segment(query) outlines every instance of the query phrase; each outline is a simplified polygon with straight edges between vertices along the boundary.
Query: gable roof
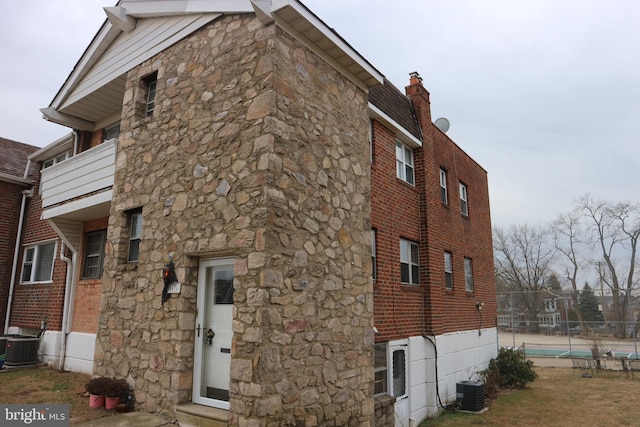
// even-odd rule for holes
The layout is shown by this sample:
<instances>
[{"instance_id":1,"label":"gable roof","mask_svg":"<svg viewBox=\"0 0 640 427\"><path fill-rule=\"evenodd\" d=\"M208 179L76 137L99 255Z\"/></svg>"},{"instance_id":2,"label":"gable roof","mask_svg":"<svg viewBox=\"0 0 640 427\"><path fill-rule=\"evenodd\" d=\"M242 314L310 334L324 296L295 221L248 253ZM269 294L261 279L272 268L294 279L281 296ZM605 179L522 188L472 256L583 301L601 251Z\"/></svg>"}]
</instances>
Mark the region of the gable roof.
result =
<instances>
[{"instance_id":1,"label":"gable roof","mask_svg":"<svg viewBox=\"0 0 640 427\"><path fill-rule=\"evenodd\" d=\"M115 7L105 8L108 17L48 107L40 110L48 120L80 130L95 130L98 121L118 113L122 106L126 73L130 70L223 14L255 13L262 23L274 23L318 54L354 82L365 89L381 84L384 77L331 28L297 0L120 0Z\"/></svg>"},{"instance_id":2,"label":"gable roof","mask_svg":"<svg viewBox=\"0 0 640 427\"><path fill-rule=\"evenodd\" d=\"M0 137L0 152L2 152L2 161L0 161L0 180L9 180L13 182L26 183L30 183L34 177L37 169L37 165L33 164L25 178L25 170L28 163L29 155L38 150L38 147L33 146Z\"/></svg>"}]
</instances>

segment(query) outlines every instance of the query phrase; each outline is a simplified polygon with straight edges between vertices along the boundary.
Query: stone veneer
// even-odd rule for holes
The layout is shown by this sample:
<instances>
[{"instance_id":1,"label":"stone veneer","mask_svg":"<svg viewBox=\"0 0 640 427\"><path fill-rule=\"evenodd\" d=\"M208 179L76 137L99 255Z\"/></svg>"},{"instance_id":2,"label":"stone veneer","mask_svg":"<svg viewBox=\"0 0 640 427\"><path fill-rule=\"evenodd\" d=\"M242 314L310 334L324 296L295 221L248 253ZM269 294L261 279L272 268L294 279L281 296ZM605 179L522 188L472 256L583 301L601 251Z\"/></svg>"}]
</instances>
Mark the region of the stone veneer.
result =
<instances>
[{"instance_id":1,"label":"stone veneer","mask_svg":"<svg viewBox=\"0 0 640 427\"><path fill-rule=\"evenodd\" d=\"M251 14L221 17L128 73L117 156L113 203L111 209L94 373L125 378L133 387L139 409L172 415L174 405L191 400L198 259L232 255L235 259L233 342L231 369L230 425L257 426L373 425L373 313L370 240L370 191L367 94L275 25L264 26ZM127 263L128 210L141 207L144 219L139 263ZM162 280L161 271L169 252L173 252L182 291L161 305ZM154 115L146 119L140 112L144 96L141 79L156 70L159 78Z\"/></svg>"}]
</instances>

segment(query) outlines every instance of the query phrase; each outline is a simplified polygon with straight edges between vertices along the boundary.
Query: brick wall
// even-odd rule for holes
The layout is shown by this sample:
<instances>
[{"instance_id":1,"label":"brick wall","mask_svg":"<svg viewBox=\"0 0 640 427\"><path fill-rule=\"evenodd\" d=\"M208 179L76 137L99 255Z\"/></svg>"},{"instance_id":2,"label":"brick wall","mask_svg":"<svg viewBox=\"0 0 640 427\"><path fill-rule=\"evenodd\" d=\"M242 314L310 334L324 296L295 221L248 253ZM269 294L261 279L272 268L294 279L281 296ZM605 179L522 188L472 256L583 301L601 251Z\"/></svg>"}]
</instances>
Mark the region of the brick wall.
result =
<instances>
[{"instance_id":1,"label":"brick wall","mask_svg":"<svg viewBox=\"0 0 640 427\"><path fill-rule=\"evenodd\" d=\"M61 330L62 315L66 277L66 264L60 259L61 242L54 231L46 221L41 220L42 208L41 198L38 193L40 178L38 173L34 187L33 197L28 200L21 247L18 259L18 272L15 285L13 303L9 326L33 329L39 329L43 320L47 322L47 328L51 330ZM52 282L32 284L21 284L20 279L22 267L22 261L25 246L51 240L57 241ZM66 255L70 255L69 250Z\"/></svg>"},{"instance_id":2,"label":"brick wall","mask_svg":"<svg viewBox=\"0 0 640 427\"><path fill-rule=\"evenodd\" d=\"M417 80L407 89L419 118L424 138L422 148L414 149L415 187L396 177L395 134L376 120L372 124L373 151L372 176L372 226L376 231L377 279L374 285L375 325L380 333L376 335L376 341L386 341L424 334L440 334L453 331L496 326L495 284L488 189L486 171L431 123L428 93ZM419 243L420 259L420 286L400 285L399 241L402 237ZM444 262L444 250L453 253L453 291L445 291ZM475 287L473 292L465 292L464 257L472 258ZM448 173L448 204L442 204L440 194L439 171L442 166ZM467 184L469 216L460 213L458 182ZM482 325L479 314L475 307L476 302L484 302Z\"/></svg>"},{"instance_id":3,"label":"brick wall","mask_svg":"<svg viewBox=\"0 0 640 427\"><path fill-rule=\"evenodd\" d=\"M82 279L83 263L83 255L86 249L85 247L86 239L83 239L82 247L79 254L76 276L78 278L75 293L72 326L72 330L76 332L95 333L97 332L100 303L102 288L102 279ZM108 217L98 219L85 222L83 228L83 234L86 238L87 233L100 230L106 230L108 225Z\"/></svg>"},{"instance_id":4,"label":"brick wall","mask_svg":"<svg viewBox=\"0 0 640 427\"><path fill-rule=\"evenodd\" d=\"M4 321L5 323L4 309L7 303L11 277L18 223L22 198L22 191L26 186L0 181L0 208L0 310L2 310L0 316L0 330L4 330Z\"/></svg>"}]
</instances>

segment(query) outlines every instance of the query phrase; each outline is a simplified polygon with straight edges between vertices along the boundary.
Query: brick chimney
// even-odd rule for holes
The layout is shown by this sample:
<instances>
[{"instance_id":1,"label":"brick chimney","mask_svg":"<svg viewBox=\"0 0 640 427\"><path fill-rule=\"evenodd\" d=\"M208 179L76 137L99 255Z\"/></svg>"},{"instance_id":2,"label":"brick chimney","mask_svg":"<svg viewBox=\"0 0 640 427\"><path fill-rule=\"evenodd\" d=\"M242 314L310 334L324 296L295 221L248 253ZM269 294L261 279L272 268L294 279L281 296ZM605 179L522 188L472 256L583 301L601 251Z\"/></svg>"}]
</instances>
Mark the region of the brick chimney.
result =
<instances>
[{"instance_id":1,"label":"brick chimney","mask_svg":"<svg viewBox=\"0 0 640 427\"><path fill-rule=\"evenodd\" d=\"M427 126L431 124L430 101L430 95L426 88L423 86L422 79L416 71L409 73L410 77L410 82L409 86L405 87L406 94L411 100L413 104L422 129L427 129Z\"/></svg>"}]
</instances>

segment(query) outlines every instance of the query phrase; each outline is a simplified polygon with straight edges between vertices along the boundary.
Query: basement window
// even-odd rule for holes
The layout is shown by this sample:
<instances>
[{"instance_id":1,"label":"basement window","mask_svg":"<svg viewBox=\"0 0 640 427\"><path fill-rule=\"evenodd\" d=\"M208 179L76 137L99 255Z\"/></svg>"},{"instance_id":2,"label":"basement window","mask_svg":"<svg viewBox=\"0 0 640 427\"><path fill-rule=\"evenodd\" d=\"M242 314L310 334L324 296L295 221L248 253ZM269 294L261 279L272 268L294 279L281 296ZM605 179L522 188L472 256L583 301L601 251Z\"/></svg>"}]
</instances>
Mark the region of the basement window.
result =
<instances>
[{"instance_id":1,"label":"basement window","mask_svg":"<svg viewBox=\"0 0 640 427\"><path fill-rule=\"evenodd\" d=\"M388 379L387 356L387 343L384 342L374 344L374 396L379 396L387 394L388 390Z\"/></svg>"}]
</instances>

